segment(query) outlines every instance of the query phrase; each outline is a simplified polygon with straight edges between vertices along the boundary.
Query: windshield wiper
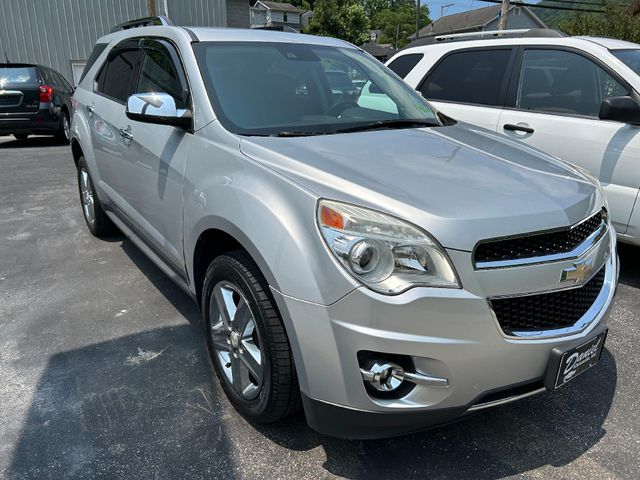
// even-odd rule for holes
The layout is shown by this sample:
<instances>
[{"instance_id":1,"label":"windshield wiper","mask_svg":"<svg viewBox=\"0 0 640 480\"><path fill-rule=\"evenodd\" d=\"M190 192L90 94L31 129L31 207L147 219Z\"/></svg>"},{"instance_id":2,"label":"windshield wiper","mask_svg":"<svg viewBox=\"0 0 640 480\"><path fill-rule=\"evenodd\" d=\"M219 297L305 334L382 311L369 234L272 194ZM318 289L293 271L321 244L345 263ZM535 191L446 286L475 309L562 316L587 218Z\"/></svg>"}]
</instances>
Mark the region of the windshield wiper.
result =
<instances>
[{"instance_id":1,"label":"windshield wiper","mask_svg":"<svg viewBox=\"0 0 640 480\"><path fill-rule=\"evenodd\" d=\"M336 130L335 133L343 133L363 131L379 129L392 128L432 127L441 126L441 124L433 120L409 119L395 119L391 120L383 120L361 125Z\"/></svg>"},{"instance_id":2,"label":"windshield wiper","mask_svg":"<svg viewBox=\"0 0 640 480\"><path fill-rule=\"evenodd\" d=\"M280 131L270 136L283 137L299 137L308 136L325 135L328 133L324 132L302 131Z\"/></svg>"}]
</instances>

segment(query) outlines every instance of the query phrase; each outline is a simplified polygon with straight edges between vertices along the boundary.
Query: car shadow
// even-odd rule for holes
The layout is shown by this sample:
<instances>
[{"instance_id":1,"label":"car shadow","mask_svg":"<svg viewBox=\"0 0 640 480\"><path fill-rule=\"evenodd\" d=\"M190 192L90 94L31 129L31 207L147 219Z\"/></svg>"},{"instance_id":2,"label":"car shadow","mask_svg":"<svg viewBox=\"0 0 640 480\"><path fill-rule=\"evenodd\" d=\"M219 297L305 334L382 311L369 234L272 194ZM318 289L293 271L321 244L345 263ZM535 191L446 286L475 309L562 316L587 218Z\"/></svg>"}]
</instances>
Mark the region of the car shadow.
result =
<instances>
[{"instance_id":1,"label":"car shadow","mask_svg":"<svg viewBox=\"0 0 640 480\"><path fill-rule=\"evenodd\" d=\"M280 425L256 427L269 439L294 451L309 450L322 446L327 458L324 467L329 473L350 479L458 478L498 478L519 474L548 465L559 467L570 463L593 447L604 435L603 423L611 407L617 382L615 360L609 351L605 349L599 366L577 378L573 383L552 394L544 394L490 410L448 425L406 436L373 441L349 441L322 436L308 429L302 415Z\"/></svg>"},{"instance_id":2,"label":"car shadow","mask_svg":"<svg viewBox=\"0 0 640 480\"><path fill-rule=\"evenodd\" d=\"M618 243L618 252L620 259L620 283L636 288L640 288L640 247L628 244Z\"/></svg>"},{"instance_id":3,"label":"car shadow","mask_svg":"<svg viewBox=\"0 0 640 480\"><path fill-rule=\"evenodd\" d=\"M46 136L38 136L30 137L25 140L18 140L12 136L0 137L0 149L14 149L29 148L48 147L55 146L60 147L69 146L62 143L54 137Z\"/></svg>"}]
</instances>

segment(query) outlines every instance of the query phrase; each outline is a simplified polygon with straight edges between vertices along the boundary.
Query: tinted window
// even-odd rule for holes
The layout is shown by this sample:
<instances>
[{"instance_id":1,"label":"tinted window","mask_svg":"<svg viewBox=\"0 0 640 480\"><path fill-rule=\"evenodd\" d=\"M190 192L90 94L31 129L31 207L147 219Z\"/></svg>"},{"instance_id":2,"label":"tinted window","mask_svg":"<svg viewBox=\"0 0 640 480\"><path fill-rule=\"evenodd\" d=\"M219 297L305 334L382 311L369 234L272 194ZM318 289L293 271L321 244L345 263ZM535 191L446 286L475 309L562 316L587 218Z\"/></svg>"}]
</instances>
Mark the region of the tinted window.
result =
<instances>
[{"instance_id":1,"label":"tinted window","mask_svg":"<svg viewBox=\"0 0 640 480\"><path fill-rule=\"evenodd\" d=\"M33 84L38 82L37 75L35 67L0 67L0 90L5 85Z\"/></svg>"},{"instance_id":2,"label":"tinted window","mask_svg":"<svg viewBox=\"0 0 640 480\"><path fill-rule=\"evenodd\" d=\"M410 72L424 56L423 54L408 54L399 57L395 59L387 65L392 71L402 78L405 78Z\"/></svg>"},{"instance_id":3,"label":"tinted window","mask_svg":"<svg viewBox=\"0 0 640 480\"><path fill-rule=\"evenodd\" d=\"M500 103L499 95L503 82L511 50L499 50L470 51L451 54L443 59L435 68L421 88L421 92L427 99L496 106Z\"/></svg>"},{"instance_id":4,"label":"tinted window","mask_svg":"<svg viewBox=\"0 0 640 480\"><path fill-rule=\"evenodd\" d=\"M590 60L578 54L565 51L542 49L525 51L521 70L516 103L516 107L521 109L556 113L592 116L597 117L603 100L608 97L628 95L629 91L603 69Z\"/></svg>"},{"instance_id":5,"label":"tinted window","mask_svg":"<svg viewBox=\"0 0 640 480\"><path fill-rule=\"evenodd\" d=\"M386 120L409 119L440 125L429 105L407 85L389 72L381 63L356 49L302 44L238 42L232 43L201 42L193 45L206 87L220 120L226 128L237 133L249 135L269 135L295 132L308 134L333 133L344 129L369 125ZM357 103L359 90L354 83L373 82L382 96L389 99L378 106L372 102L365 106ZM349 91L335 90L336 82L354 85Z\"/></svg>"},{"instance_id":6,"label":"tinted window","mask_svg":"<svg viewBox=\"0 0 640 480\"><path fill-rule=\"evenodd\" d=\"M97 84L97 90L110 97L125 103L128 97L133 79L133 75L139 54L139 50L125 50L117 53L106 62L98 76Z\"/></svg>"},{"instance_id":7,"label":"tinted window","mask_svg":"<svg viewBox=\"0 0 640 480\"><path fill-rule=\"evenodd\" d=\"M640 75L640 50L629 49L631 50L612 50L611 53L623 62L636 73Z\"/></svg>"},{"instance_id":8,"label":"tinted window","mask_svg":"<svg viewBox=\"0 0 640 480\"><path fill-rule=\"evenodd\" d=\"M81 82L87 73L107 46L109 44L101 43L97 43L94 47L86 63L83 71L80 78L79 82Z\"/></svg>"},{"instance_id":9,"label":"tinted window","mask_svg":"<svg viewBox=\"0 0 640 480\"><path fill-rule=\"evenodd\" d=\"M55 86L59 84L58 83L54 77L53 72L46 68L42 67L40 67L41 74L43 78L44 82L44 83Z\"/></svg>"},{"instance_id":10,"label":"tinted window","mask_svg":"<svg viewBox=\"0 0 640 480\"><path fill-rule=\"evenodd\" d=\"M138 83L135 93L166 93L170 95L175 99L177 108L187 108L187 98L186 83L183 79L182 68L176 66L177 54L172 56L170 51L165 47L155 42L158 46L153 49L147 49L142 61Z\"/></svg>"}]
</instances>

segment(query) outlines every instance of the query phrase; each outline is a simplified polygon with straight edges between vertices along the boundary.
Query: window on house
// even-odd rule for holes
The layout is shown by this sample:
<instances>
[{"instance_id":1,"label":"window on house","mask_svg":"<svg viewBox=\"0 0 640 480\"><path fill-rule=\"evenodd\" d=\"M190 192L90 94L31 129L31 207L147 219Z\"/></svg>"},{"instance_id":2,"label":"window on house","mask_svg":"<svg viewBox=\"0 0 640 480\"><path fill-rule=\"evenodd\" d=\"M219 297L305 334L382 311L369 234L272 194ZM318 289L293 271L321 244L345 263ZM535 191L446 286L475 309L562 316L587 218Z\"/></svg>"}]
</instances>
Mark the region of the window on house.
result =
<instances>
[{"instance_id":1,"label":"window on house","mask_svg":"<svg viewBox=\"0 0 640 480\"><path fill-rule=\"evenodd\" d=\"M515 7L513 10L513 15L515 16L519 16L521 13L521 8L519 7Z\"/></svg>"},{"instance_id":2,"label":"window on house","mask_svg":"<svg viewBox=\"0 0 640 480\"><path fill-rule=\"evenodd\" d=\"M285 24L288 20L287 14L285 11L283 14L283 22L285 22Z\"/></svg>"}]
</instances>

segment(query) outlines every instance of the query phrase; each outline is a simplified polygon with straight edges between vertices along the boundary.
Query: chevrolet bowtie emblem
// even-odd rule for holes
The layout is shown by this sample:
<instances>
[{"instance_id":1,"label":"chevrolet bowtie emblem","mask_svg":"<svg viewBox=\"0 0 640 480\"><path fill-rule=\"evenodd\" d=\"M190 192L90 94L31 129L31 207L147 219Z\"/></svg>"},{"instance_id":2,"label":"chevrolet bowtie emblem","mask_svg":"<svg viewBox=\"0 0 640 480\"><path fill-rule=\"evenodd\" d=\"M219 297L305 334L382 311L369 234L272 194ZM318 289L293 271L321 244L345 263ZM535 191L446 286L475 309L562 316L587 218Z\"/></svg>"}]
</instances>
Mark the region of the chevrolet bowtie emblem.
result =
<instances>
[{"instance_id":1,"label":"chevrolet bowtie emblem","mask_svg":"<svg viewBox=\"0 0 640 480\"><path fill-rule=\"evenodd\" d=\"M563 269L561 273L561 282L569 281L573 281L573 283L581 283L585 281L589 276L593 269L593 258L588 258L590 259L581 260L573 263L574 266Z\"/></svg>"}]
</instances>

